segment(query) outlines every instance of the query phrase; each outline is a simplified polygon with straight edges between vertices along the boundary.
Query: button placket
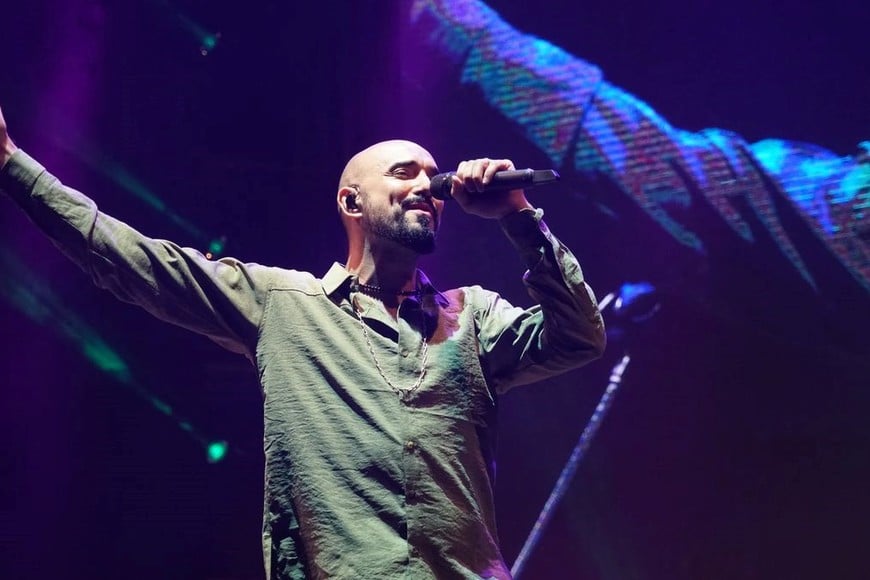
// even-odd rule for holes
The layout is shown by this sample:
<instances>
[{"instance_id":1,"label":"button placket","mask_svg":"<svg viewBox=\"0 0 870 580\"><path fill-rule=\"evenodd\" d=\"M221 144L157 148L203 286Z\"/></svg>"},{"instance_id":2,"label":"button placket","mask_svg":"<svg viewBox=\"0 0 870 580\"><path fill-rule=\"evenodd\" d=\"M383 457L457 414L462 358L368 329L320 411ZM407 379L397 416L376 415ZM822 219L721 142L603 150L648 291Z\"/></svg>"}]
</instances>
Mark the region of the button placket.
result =
<instances>
[{"instance_id":1,"label":"button placket","mask_svg":"<svg viewBox=\"0 0 870 580\"><path fill-rule=\"evenodd\" d=\"M423 334L425 330L421 307L411 299L406 299L400 306L399 315L397 319L398 331L398 367L402 373L411 374L416 374L419 370L421 352L426 339Z\"/></svg>"},{"instance_id":2,"label":"button placket","mask_svg":"<svg viewBox=\"0 0 870 580\"><path fill-rule=\"evenodd\" d=\"M406 477L404 487L406 504L410 505L414 504L419 497L419 490L418 488L420 475L419 456L420 446L419 442L413 435L413 427L411 427L408 437L403 444L403 451ZM413 524L413 516L409 513L409 529ZM413 418L410 422L410 426L414 426Z\"/></svg>"}]
</instances>

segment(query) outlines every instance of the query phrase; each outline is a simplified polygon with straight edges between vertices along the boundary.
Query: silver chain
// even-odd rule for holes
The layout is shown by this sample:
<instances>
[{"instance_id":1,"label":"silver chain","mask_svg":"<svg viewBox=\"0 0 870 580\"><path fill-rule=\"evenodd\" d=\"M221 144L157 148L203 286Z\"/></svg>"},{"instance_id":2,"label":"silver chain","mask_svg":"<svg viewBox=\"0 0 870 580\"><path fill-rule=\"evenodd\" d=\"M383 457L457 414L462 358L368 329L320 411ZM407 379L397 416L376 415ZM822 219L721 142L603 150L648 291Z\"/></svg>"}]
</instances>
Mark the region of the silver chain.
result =
<instances>
[{"instance_id":1,"label":"silver chain","mask_svg":"<svg viewBox=\"0 0 870 580\"><path fill-rule=\"evenodd\" d=\"M357 306L356 301L352 301L352 306L362 329L363 334L375 365L379 373L390 388L404 400L417 389L421 385L427 371L428 353L429 346L427 336L427 331L424 317L424 326L422 335L423 347L423 351L420 372L415 383L407 389L403 389L394 385L386 375L376 355L367 327Z\"/></svg>"}]
</instances>

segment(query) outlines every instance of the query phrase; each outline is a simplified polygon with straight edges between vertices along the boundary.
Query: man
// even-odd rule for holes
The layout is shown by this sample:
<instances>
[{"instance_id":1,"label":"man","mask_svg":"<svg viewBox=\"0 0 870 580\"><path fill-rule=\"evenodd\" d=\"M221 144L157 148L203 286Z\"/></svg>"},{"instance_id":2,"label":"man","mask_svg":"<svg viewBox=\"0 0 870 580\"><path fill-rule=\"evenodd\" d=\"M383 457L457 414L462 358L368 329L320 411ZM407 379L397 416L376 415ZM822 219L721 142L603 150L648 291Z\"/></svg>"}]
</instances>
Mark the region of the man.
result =
<instances>
[{"instance_id":1,"label":"man","mask_svg":"<svg viewBox=\"0 0 870 580\"><path fill-rule=\"evenodd\" d=\"M530 268L524 281L539 305L527 310L513 307L494 293L473 286L440 293L417 267L419 255L432 251L444 205L429 193L430 179L438 170L430 153L408 141L383 141L353 156L342 174L336 200L347 233L349 252L345 265L335 264L321 280L307 273L224 259L212 262L197 252L143 236L125 224L98 211L91 199L61 184L12 143L0 111L0 187L73 260L102 287L162 319L202 333L231 350L246 355L257 367L264 395L266 479L263 547L268 578L509 578L509 572L498 549L493 503L495 399L507 389L577 367L601 355L604 344L603 324L593 296L573 255L550 234L520 190L478 196L496 171L514 168L511 161L480 159L459 164L451 194L466 212L498 220Z\"/></svg>"}]
</instances>

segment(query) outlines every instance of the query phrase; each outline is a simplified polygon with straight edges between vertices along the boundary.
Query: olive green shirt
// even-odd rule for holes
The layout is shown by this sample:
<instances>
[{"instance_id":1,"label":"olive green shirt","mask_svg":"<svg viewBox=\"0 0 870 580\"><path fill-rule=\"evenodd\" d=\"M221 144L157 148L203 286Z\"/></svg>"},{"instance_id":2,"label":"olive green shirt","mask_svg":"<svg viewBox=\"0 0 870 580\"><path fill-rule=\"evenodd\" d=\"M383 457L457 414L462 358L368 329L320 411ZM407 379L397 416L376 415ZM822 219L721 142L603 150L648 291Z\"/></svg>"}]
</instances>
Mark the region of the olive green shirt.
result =
<instances>
[{"instance_id":1,"label":"olive green shirt","mask_svg":"<svg viewBox=\"0 0 870 580\"><path fill-rule=\"evenodd\" d=\"M241 262L230 258L211 261L195 250L143 236L129 226L102 213L87 196L64 186L24 152L18 151L0 173L0 187L99 286L161 318L207 336L232 351L246 355L257 368L263 393L266 470L263 542L267 578L510 578L498 546L493 499L496 398L513 386L533 382L579 366L599 356L604 346L604 328L594 298L573 255L546 230L540 210L519 212L501 220L502 227L530 268L524 281L538 305L526 310L512 306L497 294L475 286L440 292L419 272L420 297L405 298L394 319L379 301L356 290L351 275L337 263L320 279L308 273Z\"/></svg>"}]
</instances>

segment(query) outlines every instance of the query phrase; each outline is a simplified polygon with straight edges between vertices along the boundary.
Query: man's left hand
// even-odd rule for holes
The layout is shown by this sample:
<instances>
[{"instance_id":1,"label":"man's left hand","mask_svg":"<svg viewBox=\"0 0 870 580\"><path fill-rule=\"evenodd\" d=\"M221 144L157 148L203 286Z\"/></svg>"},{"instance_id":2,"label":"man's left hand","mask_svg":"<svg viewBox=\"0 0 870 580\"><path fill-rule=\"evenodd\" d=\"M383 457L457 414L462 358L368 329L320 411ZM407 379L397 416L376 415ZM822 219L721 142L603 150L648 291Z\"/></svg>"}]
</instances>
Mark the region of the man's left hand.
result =
<instances>
[{"instance_id":1,"label":"man's left hand","mask_svg":"<svg viewBox=\"0 0 870 580\"><path fill-rule=\"evenodd\" d=\"M3 168L8 160L17 149L17 148L9 136L5 120L2 113L2 109L0 109L0 169Z\"/></svg>"},{"instance_id":2,"label":"man's left hand","mask_svg":"<svg viewBox=\"0 0 870 580\"><path fill-rule=\"evenodd\" d=\"M453 179L451 193L453 197L467 213L490 219L499 219L509 214L531 207L522 189L506 191L484 191L485 187L490 183L494 174L499 171L514 170L514 163L507 159L493 159L483 158L469 161L464 161L460 163Z\"/></svg>"}]
</instances>

